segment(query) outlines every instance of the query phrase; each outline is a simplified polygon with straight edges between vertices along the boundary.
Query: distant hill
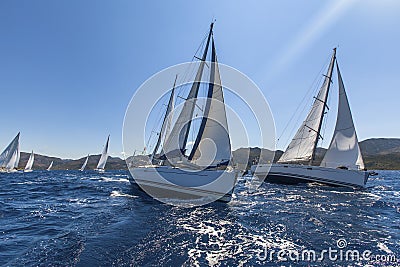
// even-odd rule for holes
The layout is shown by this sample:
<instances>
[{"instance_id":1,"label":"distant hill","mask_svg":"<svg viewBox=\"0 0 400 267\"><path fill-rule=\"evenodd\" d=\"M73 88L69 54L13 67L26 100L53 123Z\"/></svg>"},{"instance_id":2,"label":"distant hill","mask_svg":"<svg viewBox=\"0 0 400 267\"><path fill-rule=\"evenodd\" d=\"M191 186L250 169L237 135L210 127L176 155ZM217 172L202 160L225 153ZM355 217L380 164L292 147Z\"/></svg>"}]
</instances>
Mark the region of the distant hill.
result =
<instances>
[{"instance_id":1,"label":"distant hill","mask_svg":"<svg viewBox=\"0 0 400 267\"><path fill-rule=\"evenodd\" d=\"M50 157L38 154L35 154L34 164L33 165L33 169L43 169L41 170L47 169L52 160L53 164L52 170L78 170L83 164L86 158L86 156L82 158L76 160L68 159L63 159L55 157ZM106 165L106 169L127 169L125 161L117 157L113 157L109 156ZM100 158L100 155L90 155L86 168L91 169L95 169ZM30 154L31 153L21 152L20 160L18 168L24 168L29 158Z\"/></svg>"},{"instance_id":2,"label":"distant hill","mask_svg":"<svg viewBox=\"0 0 400 267\"><path fill-rule=\"evenodd\" d=\"M67 159L67 160L55 157L51 157L38 154L34 154L35 158L34 157L34 162L33 169L47 169L51 162L52 160L53 162L53 169L57 169L58 166L66 163L71 161ZM25 168L27 162L31 153L21 152L20 157L18 168Z\"/></svg>"},{"instance_id":3,"label":"distant hill","mask_svg":"<svg viewBox=\"0 0 400 267\"><path fill-rule=\"evenodd\" d=\"M371 138L373 139L368 139L363 141L359 143L363 155L385 155L395 153L400 153L400 139L394 138Z\"/></svg>"},{"instance_id":4,"label":"distant hill","mask_svg":"<svg viewBox=\"0 0 400 267\"><path fill-rule=\"evenodd\" d=\"M369 169L393 169L400 170L400 139L392 138L373 138L360 142L360 146L366 167ZM251 148L240 148L232 152L234 162L241 169L248 169L254 162L256 158L262 163L268 163L274 152L266 149L261 149L257 147ZM78 170L82 165L86 157L75 160L44 156L46 155L35 154L34 169L46 169L53 160L53 170ZM121 169L128 169L125 160L115 157L109 157L106 165L106 169L114 170ZM145 155L139 155L132 157L128 157L127 162L132 166L136 166L148 164L148 157ZM89 169L95 169L101 155L90 155L87 167ZM318 147L316 151L316 166L320 162L326 153L326 149ZM30 153L22 152L19 164L19 168L24 168L28 160ZM284 151L277 150L274 155L273 163L277 161ZM259 159L261 151L262 153L261 159Z\"/></svg>"},{"instance_id":5,"label":"distant hill","mask_svg":"<svg viewBox=\"0 0 400 267\"><path fill-rule=\"evenodd\" d=\"M373 138L371 139L367 139L361 142L360 141L360 146L365 164L368 169L387 169L400 170L400 139L396 138Z\"/></svg>"}]
</instances>

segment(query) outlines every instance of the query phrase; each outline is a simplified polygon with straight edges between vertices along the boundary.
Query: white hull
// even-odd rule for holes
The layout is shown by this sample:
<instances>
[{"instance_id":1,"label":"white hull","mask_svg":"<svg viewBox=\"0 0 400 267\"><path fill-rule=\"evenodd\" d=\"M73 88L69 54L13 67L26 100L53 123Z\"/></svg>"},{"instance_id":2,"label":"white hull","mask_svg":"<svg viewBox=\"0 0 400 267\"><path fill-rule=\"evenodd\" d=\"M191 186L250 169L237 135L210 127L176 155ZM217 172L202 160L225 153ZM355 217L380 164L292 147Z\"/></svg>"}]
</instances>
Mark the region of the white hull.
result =
<instances>
[{"instance_id":1,"label":"white hull","mask_svg":"<svg viewBox=\"0 0 400 267\"><path fill-rule=\"evenodd\" d=\"M131 172L134 178L130 180L133 185L139 183L141 187L149 188L150 192L154 192L157 197L161 198L165 197L170 199L172 195L178 199L193 199L210 197L217 200L225 202L229 202L231 199L233 191L236 181L238 172L234 171L213 170L187 171L167 166L144 166L142 167L134 168Z\"/></svg>"},{"instance_id":2,"label":"white hull","mask_svg":"<svg viewBox=\"0 0 400 267\"><path fill-rule=\"evenodd\" d=\"M22 172L32 172L32 170L30 169L29 170L25 170Z\"/></svg>"},{"instance_id":3,"label":"white hull","mask_svg":"<svg viewBox=\"0 0 400 267\"><path fill-rule=\"evenodd\" d=\"M94 171L96 171L100 173L104 173L105 171L105 169L94 169ZM82 169L82 171L83 171L83 170Z\"/></svg>"},{"instance_id":4,"label":"white hull","mask_svg":"<svg viewBox=\"0 0 400 267\"><path fill-rule=\"evenodd\" d=\"M19 170L15 169L10 169L0 168L0 173L12 173L21 172Z\"/></svg>"},{"instance_id":5,"label":"white hull","mask_svg":"<svg viewBox=\"0 0 400 267\"><path fill-rule=\"evenodd\" d=\"M290 184L305 182L317 182L331 185L348 187L353 188L364 188L368 179L369 174L367 171L363 171L340 169L329 168L317 166L300 165L290 164L260 164L251 166L252 173L256 176L263 178L266 176L265 181L277 183Z\"/></svg>"}]
</instances>

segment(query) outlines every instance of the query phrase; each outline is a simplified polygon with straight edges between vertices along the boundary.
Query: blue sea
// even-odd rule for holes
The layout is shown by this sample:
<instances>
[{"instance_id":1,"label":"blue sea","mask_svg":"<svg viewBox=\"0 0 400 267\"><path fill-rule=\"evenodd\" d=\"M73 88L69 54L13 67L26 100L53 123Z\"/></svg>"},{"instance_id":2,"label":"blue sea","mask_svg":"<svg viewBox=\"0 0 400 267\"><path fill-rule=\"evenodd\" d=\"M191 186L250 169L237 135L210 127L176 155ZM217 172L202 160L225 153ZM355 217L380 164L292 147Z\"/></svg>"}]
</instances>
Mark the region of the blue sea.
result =
<instances>
[{"instance_id":1,"label":"blue sea","mask_svg":"<svg viewBox=\"0 0 400 267\"><path fill-rule=\"evenodd\" d=\"M216 203L194 208L181 208L167 205L154 200L136 187L130 185L128 171L108 171L104 173L69 171L34 171L30 173L0 174L0 266L208 266L357 266L400 266L400 171L379 171L379 175L369 179L367 190L355 190L311 184L291 186L265 183L255 192L248 191L248 177L240 178L232 201L228 204ZM356 258L355 250L361 257Z\"/></svg>"}]
</instances>

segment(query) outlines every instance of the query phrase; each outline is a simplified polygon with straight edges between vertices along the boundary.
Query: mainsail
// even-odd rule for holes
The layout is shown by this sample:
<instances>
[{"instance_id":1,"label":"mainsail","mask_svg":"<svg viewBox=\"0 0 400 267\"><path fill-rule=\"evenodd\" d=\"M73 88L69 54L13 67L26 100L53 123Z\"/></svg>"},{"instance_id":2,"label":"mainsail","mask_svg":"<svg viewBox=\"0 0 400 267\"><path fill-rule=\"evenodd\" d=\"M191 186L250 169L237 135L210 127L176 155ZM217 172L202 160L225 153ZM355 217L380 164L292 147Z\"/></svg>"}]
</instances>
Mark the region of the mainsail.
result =
<instances>
[{"instance_id":1,"label":"mainsail","mask_svg":"<svg viewBox=\"0 0 400 267\"><path fill-rule=\"evenodd\" d=\"M320 137L320 132L323 118L327 104L327 99L331 82L332 75L336 54L336 48L335 48L322 86L319 91L318 95L316 96L311 109L305 120L298 130L296 134L279 160L278 163L301 162L311 162L314 158L315 150Z\"/></svg>"},{"instance_id":2,"label":"mainsail","mask_svg":"<svg viewBox=\"0 0 400 267\"><path fill-rule=\"evenodd\" d=\"M106 143L100 158L97 166L97 169L104 169L108 158L108 154L109 138L111 136L108 136Z\"/></svg>"},{"instance_id":3,"label":"mainsail","mask_svg":"<svg viewBox=\"0 0 400 267\"><path fill-rule=\"evenodd\" d=\"M192 120L193 114L196 104L197 97L206 61L207 53L209 46L210 40L212 36L213 23L212 22L208 36L206 45L201 59L199 68L196 74L195 80L192 85L191 89L180 113L167 139L163 148L163 152L164 156L171 158L180 158L185 155L185 150Z\"/></svg>"},{"instance_id":4,"label":"mainsail","mask_svg":"<svg viewBox=\"0 0 400 267\"><path fill-rule=\"evenodd\" d=\"M24 170L26 170L24 171L32 170L33 162L34 164L34 152L32 151L26 165Z\"/></svg>"},{"instance_id":5,"label":"mainsail","mask_svg":"<svg viewBox=\"0 0 400 267\"><path fill-rule=\"evenodd\" d=\"M212 54L210 80L206 103L199 131L188 159L193 161L196 165L203 166L227 165L231 158L231 147L228 129L224 99L219 70L216 55L214 40L212 40Z\"/></svg>"},{"instance_id":6,"label":"mainsail","mask_svg":"<svg viewBox=\"0 0 400 267\"><path fill-rule=\"evenodd\" d=\"M89 157L89 153L85 160L81 168L80 167L80 171L83 171L85 168L88 162Z\"/></svg>"},{"instance_id":7,"label":"mainsail","mask_svg":"<svg viewBox=\"0 0 400 267\"><path fill-rule=\"evenodd\" d=\"M329 147L321 163L321 166L334 168L341 167L345 167L349 169L364 169L364 165L353 120L348 100L338 64L336 62L338 78L339 93L338 110L337 119L334 134Z\"/></svg>"},{"instance_id":8,"label":"mainsail","mask_svg":"<svg viewBox=\"0 0 400 267\"><path fill-rule=\"evenodd\" d=\"M17 135L1 154L0 157L0 168L4 168L8 170L11 170L18 167L20 155L19 145L19 141L20 133L17 134Z\"/></svg>"},{"instance_id":9,"label":"mainsail","mask_svg":"<svg viewBox=\"0 0 400 267\"><path fill-rule=\"evenodd\" d=\"M158 136L157 142L153 150L151 161L154 158L161 144L161 142L164 135L164 143L168 136L170 131L170 127L172 122L174 99L174 94L176 83L177 75L174 82L174 83L168 103L166 112L161 128L160 132Z\"/></svg>"}]
</instances>

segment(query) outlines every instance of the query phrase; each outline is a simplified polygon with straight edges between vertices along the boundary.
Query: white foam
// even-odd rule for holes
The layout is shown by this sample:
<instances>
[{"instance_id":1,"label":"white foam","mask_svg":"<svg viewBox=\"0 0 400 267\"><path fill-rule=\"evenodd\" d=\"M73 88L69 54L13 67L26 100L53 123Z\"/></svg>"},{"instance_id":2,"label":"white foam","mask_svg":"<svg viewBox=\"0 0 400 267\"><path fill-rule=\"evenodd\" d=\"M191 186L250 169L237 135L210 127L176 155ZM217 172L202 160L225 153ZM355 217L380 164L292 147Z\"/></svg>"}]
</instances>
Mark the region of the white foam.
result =
<instances>
[{"instance_id":1,"label":"white foam","mask_svg":"<svg viewBox=\"0 0 400 267\"><path fill-rule=\"evenodd\" d=\"M137 198L138 196L131 195L127 194L117 191L112 191L110 195L112 197L126 197L133 198Z\"/></svg>"}]
</instances>

